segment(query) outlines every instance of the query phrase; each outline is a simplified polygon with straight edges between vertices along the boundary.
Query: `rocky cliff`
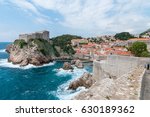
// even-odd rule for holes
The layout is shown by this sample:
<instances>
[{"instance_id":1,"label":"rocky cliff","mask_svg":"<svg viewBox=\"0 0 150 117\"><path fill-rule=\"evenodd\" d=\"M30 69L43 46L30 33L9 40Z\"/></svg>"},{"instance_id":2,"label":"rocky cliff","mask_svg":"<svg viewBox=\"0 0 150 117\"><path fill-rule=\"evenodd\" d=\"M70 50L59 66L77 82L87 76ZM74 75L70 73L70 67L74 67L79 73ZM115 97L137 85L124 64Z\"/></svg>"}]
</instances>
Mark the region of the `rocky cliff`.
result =
<instances>
[{"instance_id":1,"label":"rocky cliff","mask_svg":"<svg viewBox=\"0 0 150 117\"><path fill-rule=\"evenodd\" d=\"M26 42L23 40L15 40L13 44L9 45L6 49L6 50L10 55L8 59L8 61L13 63L14 64L19 64L21 66L25 66L29 64L34 64L32 65L39 66L48 63L54 60L55 59L63 57L62 58L68 57L67 58L71 57L66 53L59 49L56 49L60 47L55 47L52 42L42 39L31 39L27 42Z\"/></svg>"},{"instance_id":2,"label":"rocky cliff","mask_svg":"<svg viewBox=\"0 0 150 117\"><path fill-rule=\"evenodd\" d=\"M84 73L80 78L76 80L71 83L70 84L68 88L68 89L75 90L80 87L90 88L95 82L95 80L93 79L91 74L89 73Z\"/></svg>"}]
</instances>

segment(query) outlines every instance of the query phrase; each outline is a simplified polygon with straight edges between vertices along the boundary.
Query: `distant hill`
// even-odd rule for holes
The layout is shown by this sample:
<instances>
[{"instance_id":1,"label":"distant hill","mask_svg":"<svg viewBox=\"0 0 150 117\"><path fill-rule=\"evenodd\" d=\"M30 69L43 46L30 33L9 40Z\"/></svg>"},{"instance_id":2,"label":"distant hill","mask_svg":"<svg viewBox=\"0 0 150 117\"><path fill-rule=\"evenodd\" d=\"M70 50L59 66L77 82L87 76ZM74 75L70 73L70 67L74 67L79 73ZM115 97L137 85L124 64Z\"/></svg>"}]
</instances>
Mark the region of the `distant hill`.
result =
<instances>
[{"instance_id":1,"label":"distant hill","mask_svg":"<svg viewBox=\"0 0 150 117\"><path fill-rule=\"evenodd\" d=\"M131 38L134 38L134 36L128 32L120 32L122 33L117 33L115 36L116 39L125 40L127 40Z\"/></svg>"},{"instance_id":2,"label":"distant hill","mask_svg":"<svg viewBox=\"0 0 150 117\"><path fill-rule=\"evenodd\" d=\"M57 46L61 48L62 50L68 54L74 54L75 52L72 47L71 44L71 40L74 39L82 39L82 37L80 36L65 34L67 35L63 35L52 38L51 39L55 47L56 46Z\"/></svg>"},{"instance_id":3,"label":"distant hill","mask_svg":"<svg viewBox=\"0 0 150 117\"><path fill-rule=\"evenodd\" d=\"M149 29L145 31L140 34L140 36L144 35L149 32L150 32L150 29Z\"/></svg>"}]
</instances>

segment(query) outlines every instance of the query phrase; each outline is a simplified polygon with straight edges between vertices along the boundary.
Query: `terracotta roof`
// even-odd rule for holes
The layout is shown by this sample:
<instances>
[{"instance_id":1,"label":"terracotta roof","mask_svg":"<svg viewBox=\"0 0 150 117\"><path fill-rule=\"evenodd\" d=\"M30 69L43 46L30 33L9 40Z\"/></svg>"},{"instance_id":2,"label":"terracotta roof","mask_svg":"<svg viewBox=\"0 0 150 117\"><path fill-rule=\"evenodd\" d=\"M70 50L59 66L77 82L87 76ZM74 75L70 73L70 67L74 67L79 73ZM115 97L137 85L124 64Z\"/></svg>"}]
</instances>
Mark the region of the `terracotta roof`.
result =
<instances>
[{"instance_id":1,"label":"terracotta roof","mask_svg":"<svg viewBox=\"0 0 150 117\"><path fill-rule=\"evenodd\" d=\"M109 51L114 49L112 48L103 48L106 50L104 51Z\"/></svg>"},{"instance_id":2,"label":"terracotta roof","mask_svg":"<svg viewBox=\"0 0 150 117\"><path fill-rule=\"evenodd\" d=\"M149 40L150 42L150 39L144 38L132 38L128 40L139 41L148 41Z\"/></svg>"},{"instance_id":3,"label":"terracotta roof","mask_svg":"<svg viewBox=\"0 0 150 117\"><path fill-rule=\"evenodd\" d=\"M128 52L124 51L117 52L118 55L124 55L128 56L132 55L131 52L127 51Z\"/></svg>"},{"instance_id":4,"label":"terracotta roof","mask_svg":"<svg viewBox=\"0 0 150 117\"><path fill-rule=\"evenodd\" d=\"M82 45L83 48L90 48L94 46L92 45L88 45L90 44L86 45Z\"/></svg>"}]
</instances>

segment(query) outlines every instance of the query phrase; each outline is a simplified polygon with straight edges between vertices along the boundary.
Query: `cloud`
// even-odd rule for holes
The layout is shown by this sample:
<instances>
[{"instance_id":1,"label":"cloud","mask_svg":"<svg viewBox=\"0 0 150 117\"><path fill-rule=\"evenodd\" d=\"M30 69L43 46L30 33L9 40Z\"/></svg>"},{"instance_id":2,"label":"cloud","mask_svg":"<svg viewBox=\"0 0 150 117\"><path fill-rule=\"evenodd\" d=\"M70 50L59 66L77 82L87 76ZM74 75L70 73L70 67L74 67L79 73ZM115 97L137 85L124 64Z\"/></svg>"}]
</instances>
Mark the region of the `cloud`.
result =
<instances>
[{"instance_id":1,"label":"cloud","mask_svg":"<svg viewBox=\"0 0 150 117\"><path fill-rule=\"evenodd\" d=\"M1 5L5 4L5 0L0 0L0 5Z\"/></svg>"},{"instance_id":2,"label":"cloud","mask_svg":"<svg viewBox=\"0 0 150 117\"><path fill-rule=\"evenodd\" d=\"M36 23L44 24L48 23L48 16L43 15L34 4L33 4L27 0L10 0L8 1L14 4L14 5L26 12L31 15L32 14L37 16L34 17L36 18L32 20Z\"/></svg>"},{"instance_id":3,"label":"cloud","mask_svg":"<svg viewBox=\"0 0 150 117\"><path fill-rule=\"evenodd\" d=\"M14 3L19 7L25 10L30 11L33 13L37 14L37 16L36 21L41 23L44 24L48 23L49 19L53 19L51 18L55 17L50 15L51 12L55 12L59 14L62 18L61 20L57 18L55 18L59 20L56 20L59 25L73 29L85 31L83 32L95 32L95 34L105 33L110 32L110 33L114 33L122 31L129 31L135 33L139 32L143 30L148 27L150 16L146 11L145 9L150 10L150 3L146 0L29 0L17 0L13 0L13 4ZM49 10L49 15L43 15L39 9L45 10Z\"/></svg>"},{"instance_id":4,"label":"cloud","mask_svg":"<svg viewBox=\"0 0 150 117\"><path fill-rule=\"evenodd\" d=\"M38 14L40 14L35 6L26 0L10 0L11 3L13 3L20 8L26 11L28 11Z\"/></svg>"},{"instance_id":5,"label":"cloud","mask_svg":"<svg viewBox=\"0 0 150 117\"><path fill-rule=\"evenodd\" d=\"M54 0L56 1L48 0L32 0L35 4L43 8L51 10L56 11L64 17L64 20L60 23L71 28L84 29L90 29L96 26L97 27L102 26L100 25L106 24L105 13L109 11L108 10L112 8L112 0L102 1L104 0L92 0L94 1L88 0L85 1L81 0ZM100 24L100 21L102 21L104 22Z\"/></svg>"},{"instance_id":6,"label":"cloud","mask_svg":"<svg viewBox=\"0 0 150 117\"><path fill-rule=\"evenodd\" d=\"M47 19L39 17L37 17L34 21L36 22L34 23L40 24L38 23L45 25L51 22L47 20Z\"/></svg>"},{"instance_id":7,"label":"cloud","mask_svg":"<svg viewBox=\"0 0 150 117\"><path fill-rule=\"evenodd\" d=\"M81 0L36 0L32 0L33 3L42 8L50 10L56 11L61 14L64 18L64 20L60 22L63 25L71 28L87 30L93 30L101 32L106 32L105 30L110 31L108 32L124 31L128 30L132 32L135 32L139 30L139 28L144 29L146 24L142 22L148 22L149 20L149 16L146 17L148 18L143 17L144 8L149 7L150 5L146 4L147 5L143 4L148 0L104 0L85 0L87 1ZM137 24L140 23L141 25Z\"/></svg>"}]
</instances>

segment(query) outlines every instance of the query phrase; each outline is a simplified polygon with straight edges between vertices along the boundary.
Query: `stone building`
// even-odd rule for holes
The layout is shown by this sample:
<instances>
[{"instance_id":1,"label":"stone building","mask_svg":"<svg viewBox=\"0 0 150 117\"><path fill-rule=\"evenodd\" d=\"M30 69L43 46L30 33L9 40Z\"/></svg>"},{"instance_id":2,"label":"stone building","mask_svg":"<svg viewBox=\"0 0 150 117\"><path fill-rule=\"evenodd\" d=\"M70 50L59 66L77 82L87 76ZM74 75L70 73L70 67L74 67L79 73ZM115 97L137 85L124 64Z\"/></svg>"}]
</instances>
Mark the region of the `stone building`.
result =
<instances>
[{"instance_id":1,"label":"stone building","mask_svg":"<svg viewBox=\"0 0 150 117\"><path fill-rule=\"evenodd\" d=\"M36 39L41 38L42 39L49 40L49 31L39 31L41 32L37 32L26 34L21 34L19 35L19 39L22 39L26 41L26 42L31 39Z\"/></svg>"},{"instance_id":2,"label":"stone building","mask_svg":"<svg viewBox=\"0 0 150 117\"><path fill-rule=\"evenodd\" d=\"M83 44L88 44L88 40L86 39L73 39L71 40L72 46L79 46Z\"/></svg>"}]
</instances>

